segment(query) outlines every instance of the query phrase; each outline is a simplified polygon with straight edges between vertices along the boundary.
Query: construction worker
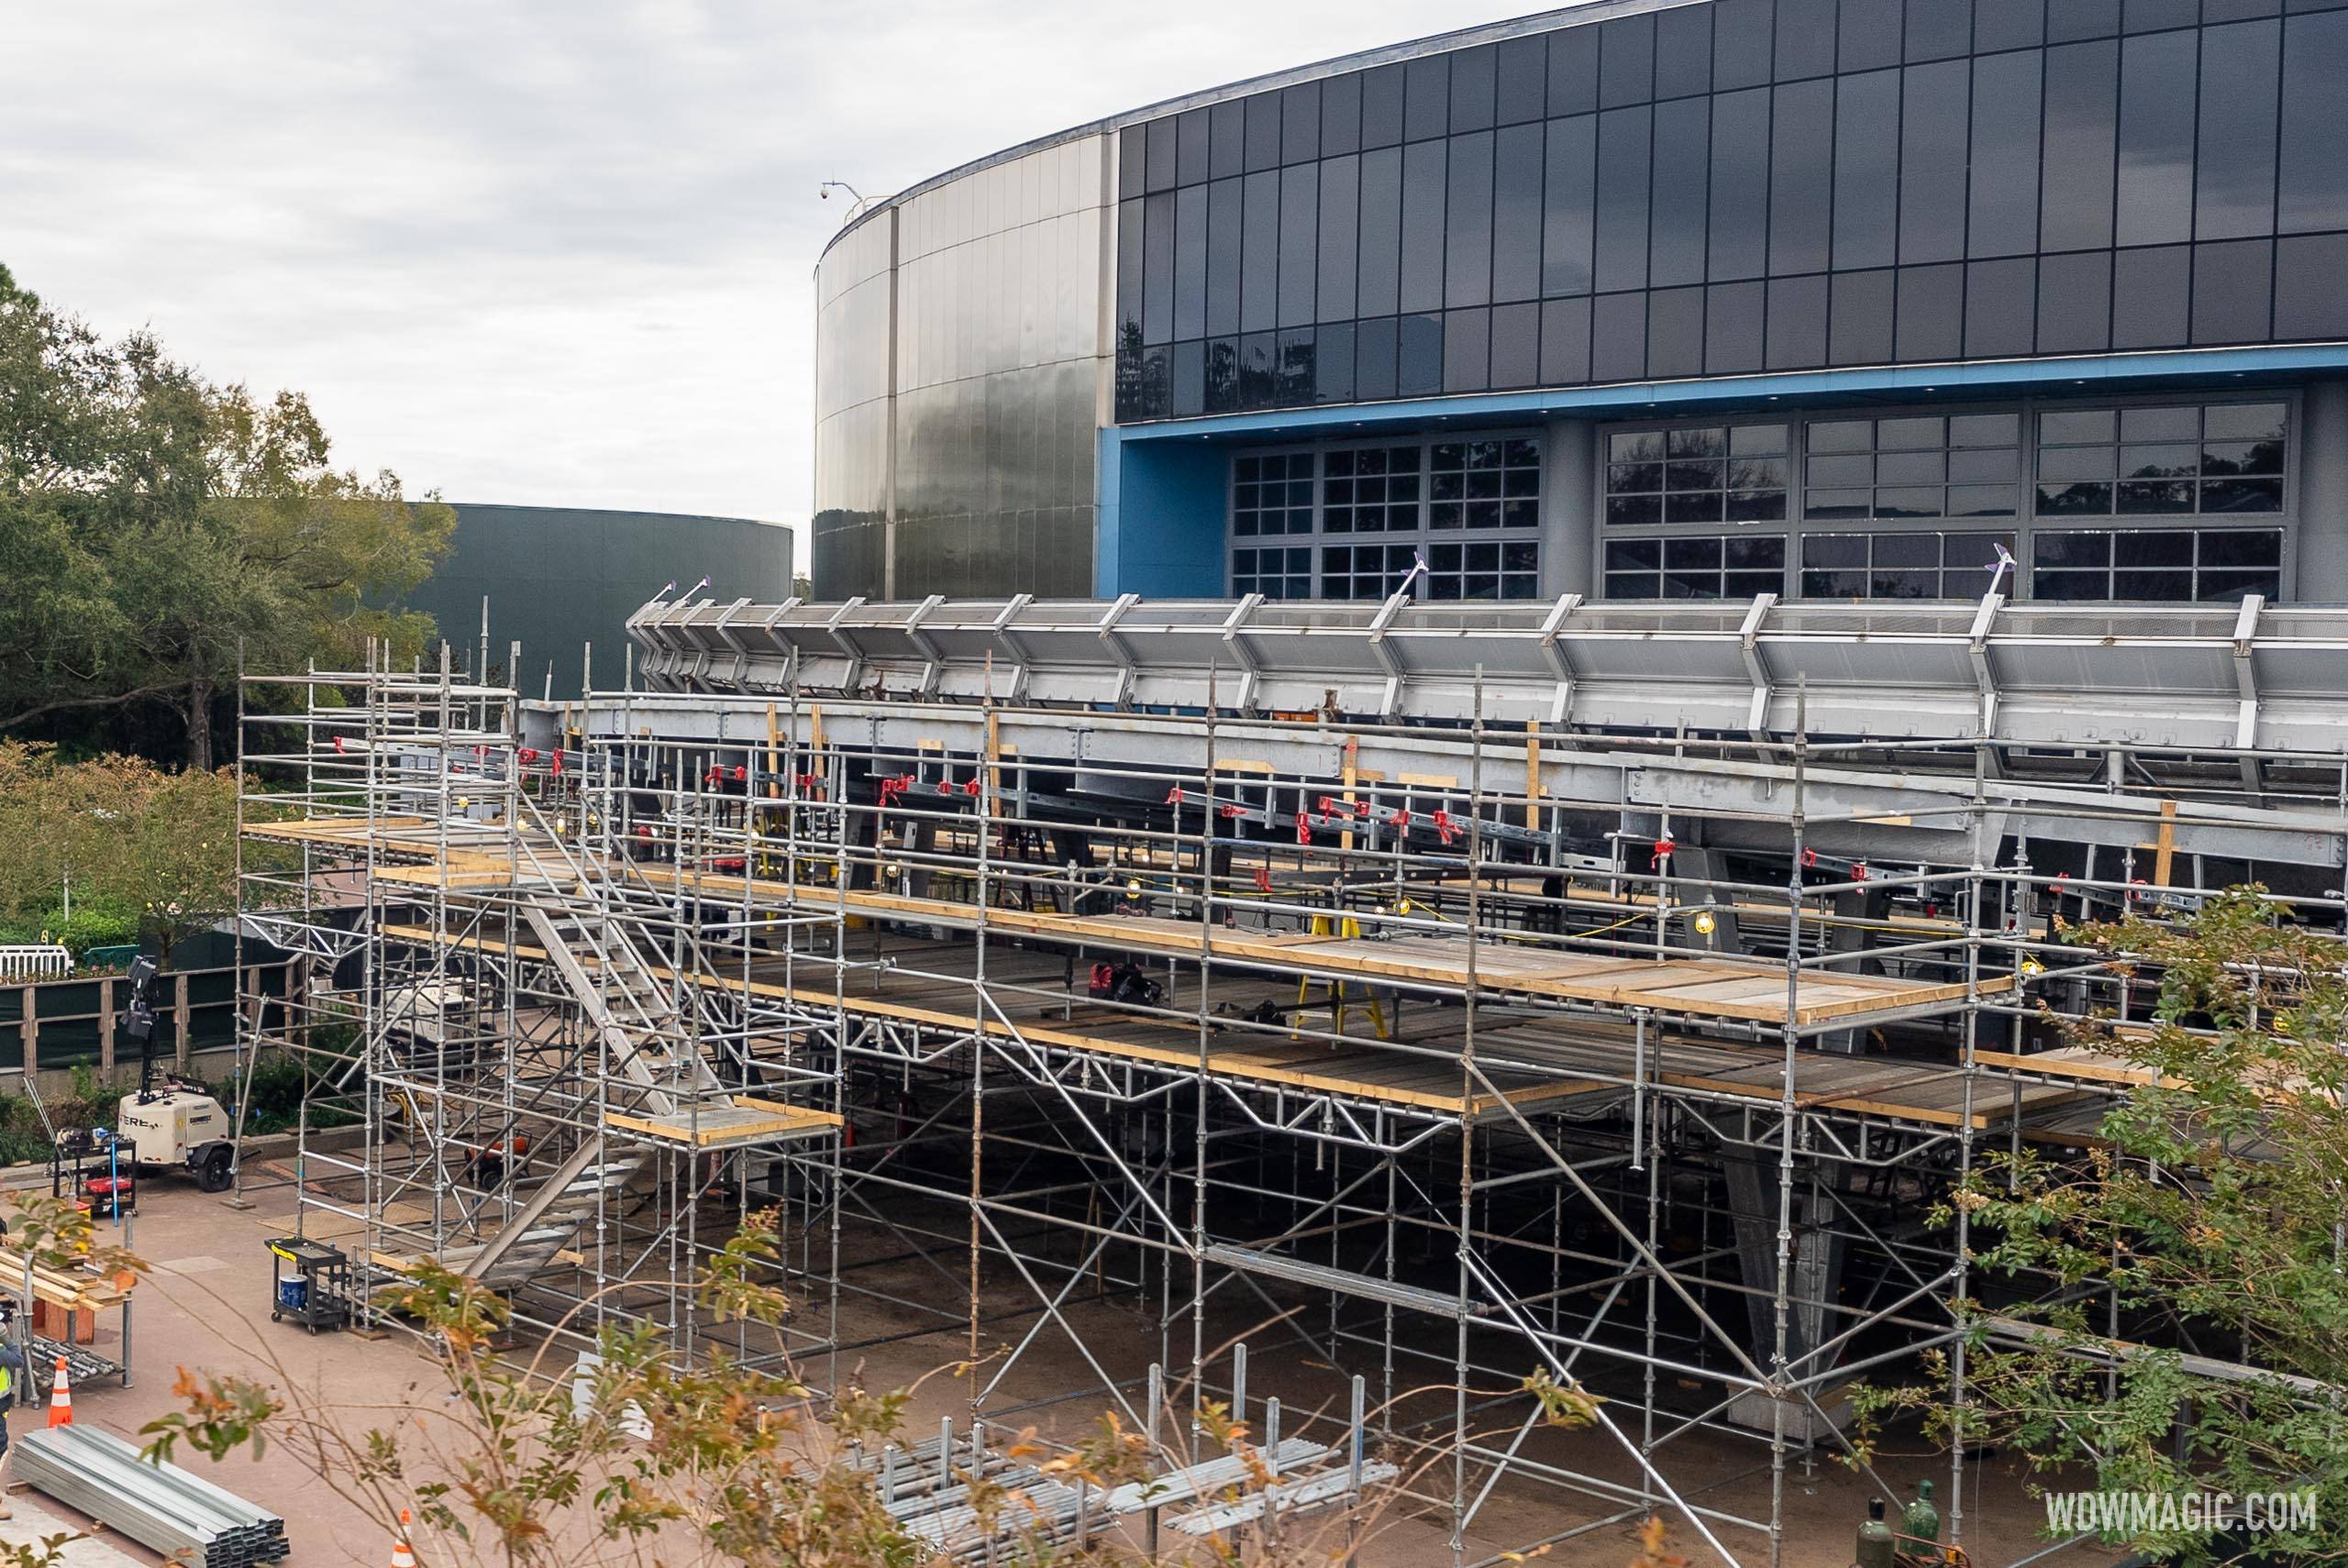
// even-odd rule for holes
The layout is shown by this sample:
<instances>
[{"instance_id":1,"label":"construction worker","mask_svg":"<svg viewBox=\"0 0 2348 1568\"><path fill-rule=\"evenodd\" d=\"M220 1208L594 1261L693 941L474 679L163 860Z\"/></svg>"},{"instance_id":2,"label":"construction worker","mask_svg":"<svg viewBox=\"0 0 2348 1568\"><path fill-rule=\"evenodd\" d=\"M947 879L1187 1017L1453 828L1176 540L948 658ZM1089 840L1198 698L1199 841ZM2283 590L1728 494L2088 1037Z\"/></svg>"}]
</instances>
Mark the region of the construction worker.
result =
<instances>
[{"instance_id":1,"label":"construction worker","mask_svg":"<svg viewBox=\"0 0 2348 1568\"><path fill-rule=\"evenodd\" d=\"M6 1467L8 1440L6 1414L14 1407L23 1391L30 1386L29 1368L20 1345L6 1332L16 1319L17 1309L14 1301L0 1300L0 1467ZM6 1501L4 1490L0 1490L0 1520L13 1518L13 1511Z\"/></svg>"}]
</instances>

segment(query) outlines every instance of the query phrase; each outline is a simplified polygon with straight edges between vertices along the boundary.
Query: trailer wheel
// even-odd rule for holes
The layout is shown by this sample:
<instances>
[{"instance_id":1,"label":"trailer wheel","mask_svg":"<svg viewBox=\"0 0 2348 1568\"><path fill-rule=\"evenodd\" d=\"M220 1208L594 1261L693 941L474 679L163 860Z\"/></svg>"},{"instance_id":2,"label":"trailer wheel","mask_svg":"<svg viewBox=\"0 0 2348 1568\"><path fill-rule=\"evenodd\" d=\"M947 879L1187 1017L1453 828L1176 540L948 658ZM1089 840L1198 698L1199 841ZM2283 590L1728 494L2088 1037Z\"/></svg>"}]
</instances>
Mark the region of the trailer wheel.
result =
<instances>
[{"instance_id":1,"label":"trailer wheel","mask_svg":"<svg viewBox=\"0 0 2348 1568\"><path fill-rule=\"evenodd\" d=\"M203 1155L196 1172L200 1189L207 1194L227 1190L233 1183L232 1151L227 1145L215 1145Z\"/></svg>"}]
</instances>

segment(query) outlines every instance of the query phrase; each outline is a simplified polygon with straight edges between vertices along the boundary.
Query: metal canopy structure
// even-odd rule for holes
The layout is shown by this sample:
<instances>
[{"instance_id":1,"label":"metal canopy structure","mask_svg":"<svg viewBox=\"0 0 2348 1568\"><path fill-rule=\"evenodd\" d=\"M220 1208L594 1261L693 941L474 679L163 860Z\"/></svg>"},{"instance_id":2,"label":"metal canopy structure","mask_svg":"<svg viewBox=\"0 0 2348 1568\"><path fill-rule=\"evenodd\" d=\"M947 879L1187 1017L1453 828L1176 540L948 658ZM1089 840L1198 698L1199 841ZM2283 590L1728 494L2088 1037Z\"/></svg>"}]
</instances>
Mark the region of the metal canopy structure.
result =
<instances>
[{"instance_id":1,"label":"metal canopy structure","mask_svg":"<svg viewBox=\"0 0 2348 1568\"><path fill-rule=\"evenodd\" d=\"M2130 1075L2048 1019L2144 1014L2145 985L2065 945L2053 922L2178 909L2254 873L2301 922L2347 928L2341 612L1917 607L1317 607L1117 603L649 605L631 621L645 657L619 689L536 707L446 671L307 675L298 717L256 717L277 786L252 796L249 919L359 969L310 999L309 1050L343 1021L364 1149L314 1156L305 1215L361 1229L379 1272L431 1254L504 1288L550 1333L593 1301L696 1342L696 1253L760 1195L784 1202L803 1361L895 1337L971 1364L974 1421L1113 1410L1155 1431L1158 1364L1197 1398L1245 1389L1237 1337L1299 1411L1317 1376L1364 1380L1368 1428L1408 1507L1445 1528L1461 1563L1540 1543L1494 1534L1495 1496L1546 1498L1558 1540L1660 1510L1699 1561L1775 1564L1786 1548L1789 1482L1843 1441L1837 1391L1960 1341L1972 1285L1966 1234L1921 1219L1987 1148L2078 1148ZM1536 1393L1551 1384L1601 1397L1586 1430L1554 1430Z\"/></svg>"},{"instance_id":2,"label":"metal canopy structure","mask_svg":"<svg viewBox=\"0 0 2348 1568\"><path fill-rule=\"evenodd\" d=\"M1277 603L1255 595L1236 602L948 601L873 604L653 602L629 620L644 682L655 690L775 692L795 679L802 690L1025 705L1198 709L1214 698L1226 712L1324 712L1355 719L1457 720L1480 678L1487 721L1652 732L1696 731L1886 740L1991 740L2019 745L2339 752L2348 733L2348 701L2337 675L2348 648L2348 608L2268 605L2255 596L2228 606L2016 605L1995 594L1977 602L1783 602L1592 605L1571 594L1550 604Z\"/></svg>"}]
</instances>

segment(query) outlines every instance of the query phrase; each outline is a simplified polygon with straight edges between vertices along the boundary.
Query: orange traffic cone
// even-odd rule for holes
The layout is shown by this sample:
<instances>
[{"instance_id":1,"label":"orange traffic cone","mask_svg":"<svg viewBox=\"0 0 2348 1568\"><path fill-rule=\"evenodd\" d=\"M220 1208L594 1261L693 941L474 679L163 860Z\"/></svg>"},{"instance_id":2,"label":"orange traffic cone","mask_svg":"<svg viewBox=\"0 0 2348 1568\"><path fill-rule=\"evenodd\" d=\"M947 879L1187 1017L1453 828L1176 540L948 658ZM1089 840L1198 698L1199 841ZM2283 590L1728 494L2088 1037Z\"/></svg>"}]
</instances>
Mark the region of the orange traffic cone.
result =
<instances>
[{"instance_id":1,"label":"orange traffic cone","mask_svg":"<svg viewBox=\"0 0 2348 1568\"><path fill-rule=\"evenodd\" d=\"M391 1556L391 1568L415 1568L415 1561L408 1540L408 1531L411 1521L410 1510L403 1509L400 1514L399 1529L395 1537Z\"/></svg>"},{"instance_id":2,"label":"orange traffic cone","mask_svg":"<svg viewBox=\"0 0 2348 1568\"><path fill-rule=\"evenodd\" d=\"M66 1356L56 1356L51 1397L46 1424L51 1428L72 1425L73 1418Z\"/></svg>"}]
</instances>

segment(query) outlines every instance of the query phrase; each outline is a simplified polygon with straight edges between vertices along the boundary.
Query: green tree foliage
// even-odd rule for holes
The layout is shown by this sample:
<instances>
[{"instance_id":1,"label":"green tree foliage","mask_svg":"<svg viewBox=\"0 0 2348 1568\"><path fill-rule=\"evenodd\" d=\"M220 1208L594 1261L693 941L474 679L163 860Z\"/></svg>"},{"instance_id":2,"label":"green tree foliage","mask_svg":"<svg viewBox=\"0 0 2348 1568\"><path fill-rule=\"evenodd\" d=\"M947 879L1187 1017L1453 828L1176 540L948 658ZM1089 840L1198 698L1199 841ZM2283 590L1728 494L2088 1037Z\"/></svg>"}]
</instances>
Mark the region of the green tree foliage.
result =
<instances>
[{"instance_id":1,"label":"green tree foliage","mask_svg":"<svg viewBox=\"0 0 2348 1568\"><path fill-rule=\"evenodd\" d=\"M30 942L47 938L75 949L136 940L143 919L158 927L166 944L236 906L237 811L234 777L228 772L168 771L140 758L112 756L69 765L51 747L0 740L0 940Z\"/></svg>"},{"instance_id":2,"label":"green tree foliage","mask_svg":"<svg viewBox=\"0 0 2348 1568\"><path fill-rule=\"evenodd\" d=\"M365 477L329 467L327 437L301 393L259 398L242 385L217 385L173 360L144 332L108 345L83 324L50 307L0 268L0 732L60 714L165 704L183 718L191 766L212 766L214 707L235 676L240 645L251 668L298 668L305 660L356 665L371 637L387 642L397 657L421 651L433 631L428 616L390 608L446 554L455 515L434 499L408 502L394 474Z\"/></svg>"},{"instance_id":3,"label":"green tree foliage","mask_svg":"<svg viewBox=\"0 0 2348 1568\"><path fill-rule=\"evenodd\" d=\"M2121 1541L2161 1560L2348 1562L2348 969L2340 940L2294 923L2255 886L2225 893L2176 926L2142 918L2070 932L2069 940L2100 953L2111 971L2158 990L2152 1027L2084 1030L2083 1041L2132 1062L2148 1081L2115 1105L2084 1154L1998 1155L1954 1195L1939 1219L1967 1213L1978 1292L2035 1304L1970 1308L1966 1404L1948 1404L1945 1385L1869 1391L1860 1403L1875 1416L1918 1411L1939 1440L2005 1445L2042 1472L2086 1466L2105 1491L2174 1495L2315 1493L2312 1528L2246 1540L2210 1529L2161 1529Z\"/></svg>"}]
</instances>

